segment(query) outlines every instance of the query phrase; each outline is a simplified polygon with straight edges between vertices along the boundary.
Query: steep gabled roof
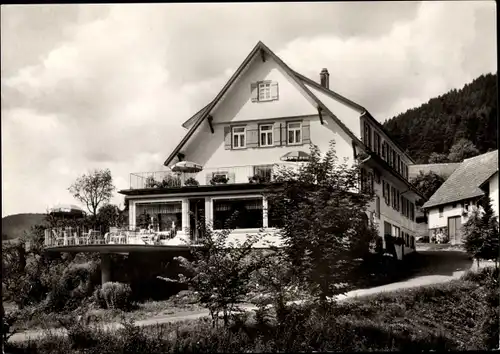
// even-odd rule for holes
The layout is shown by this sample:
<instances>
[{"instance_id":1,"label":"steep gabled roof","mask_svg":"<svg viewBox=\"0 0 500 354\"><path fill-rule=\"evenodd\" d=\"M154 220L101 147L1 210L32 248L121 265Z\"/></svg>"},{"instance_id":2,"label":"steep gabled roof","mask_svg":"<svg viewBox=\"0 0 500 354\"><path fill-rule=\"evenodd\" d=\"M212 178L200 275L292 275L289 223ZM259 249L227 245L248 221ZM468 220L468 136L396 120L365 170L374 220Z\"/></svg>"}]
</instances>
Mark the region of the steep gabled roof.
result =
<instances>
[{"instance_id":1,"label":"steep gabled roof","mask_svg":"<svg viewBox=\"0 0 500 354\"><path fill-rule=\"evenodd\" d=\"M424 205L423 208L427 208L439 206L484 195L484 193L479 187L498 170L498 150L497 150L464 160L460 165L431 197Z\"/></svg>"},{"instance_id":2,"label":"steep gabled roof","mask_svg":"<svg viewBox=\"0 0 500 354\"><path fill-rule=\"evenodd\" d=\"M261 51L262 51L273 59L296 83L317 105L319 107L339 125L355 142L361 146L365 145L338 119L313 93L307 88L302 80L277 56L266 46L260 40L257 44L232 76L212 102L188 120L185 124L190 121L195 121L184 137L178 145L172 152L163 164L166 166L173 160L180 150L204 120L210 114L212 110L240 75L246 66L250 63L251 59Z\"/></svg>"},{"instance_id":3,"label":"steep gabled roof","mask_svg":"<svg viewBox=\"0 0 500 354\"><path fill-rule=\"evenodd\" d=\"M409 166L409 178L415 178L421 171L425 174L431 172L441 176L446 179L459 167L461 163L438 163L434 164L417 164Z\"/></svg>"},{"instance_id":4,"label":"steep gabled roof","mask_svg":"<svg viewBox=\"0 0 500 354\"><path fill-rule=\"evenodd\" d=\"M209 103L197 112L191 117L182 124L182 127L186 128L193 122L200 117L212 102Z\"/></svg>"}]
</instances>

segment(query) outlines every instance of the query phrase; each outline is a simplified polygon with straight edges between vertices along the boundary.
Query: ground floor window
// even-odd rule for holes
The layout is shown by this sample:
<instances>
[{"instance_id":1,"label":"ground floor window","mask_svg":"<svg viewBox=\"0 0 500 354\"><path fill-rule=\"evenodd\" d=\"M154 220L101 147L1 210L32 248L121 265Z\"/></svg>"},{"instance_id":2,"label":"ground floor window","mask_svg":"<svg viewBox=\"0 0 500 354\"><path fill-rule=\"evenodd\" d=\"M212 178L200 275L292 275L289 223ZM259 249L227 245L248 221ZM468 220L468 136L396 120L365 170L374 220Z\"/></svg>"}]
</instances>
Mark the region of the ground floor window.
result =
<instances>
[{"instance_id":1,"label":"ground floor window","mask_svg":"<svg viewBox=\"0 0 500 354\"><path fill-rule=\"evenodd\" d=\"M178 230L182 230L182 202L158 202L156 203L140 203L136 204L136 225L140 228L147 228L152 229L155 231L169 231L173 229Z\"/></svg>"},{"instance_id":2,"label":"ground floor window","mask_svg":"<svg viewBox=\"0 0 500 354\"><path fill-rule=\"evenodd\" d=\"M219 230L227 227L235 229L258 228L263 227L263 201L261 197L257 197L253 198L223 199L213 200L213 220L214 228ZM228 223L235 212L238 212L236 217L231 226Z\"/></svg>"}]
</instances>

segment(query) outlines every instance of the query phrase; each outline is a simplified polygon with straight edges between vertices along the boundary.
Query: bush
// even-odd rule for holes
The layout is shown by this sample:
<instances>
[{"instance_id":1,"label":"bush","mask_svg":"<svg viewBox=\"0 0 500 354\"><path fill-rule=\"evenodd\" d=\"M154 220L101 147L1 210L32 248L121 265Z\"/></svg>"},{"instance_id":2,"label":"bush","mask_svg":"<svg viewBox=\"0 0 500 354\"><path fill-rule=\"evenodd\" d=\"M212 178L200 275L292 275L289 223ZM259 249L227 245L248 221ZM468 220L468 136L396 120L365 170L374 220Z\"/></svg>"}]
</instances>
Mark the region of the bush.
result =
<instances>
[{"instance_id":1,"label":"bush","mask_svg":"<svg viewBox=\"0 0 500 354\"><path fill-rule=\"evenodd\" d=\"M127 284L115 282L106 282L102 287L97 289L94 294L94 299L97 304L102 308L109 309L130 310L132 303L132 292L130 286Z\"/></svg>"},{"instance_id":2,"label":"bush","mask_svg":"<svg viewBox=\"0 0 500 354\"><path fill-rule=\"evenodd\" d=\"M199 183L195 178L191 177L187 179L186 179L184 183L187 186L199 186Z\"/></svg>"},{"instance_id":3,"label":"bush","mask_svg":"<svg viewBox=\"0 0 500 354\"><path fill-rule=\"evenodd\" d=\"M92 262L80 264L74 264L65 269L62 276L49 293L45 302L44 310L51 312L56 312L68 310L73 310L81 306L84 301L92 296L93 291L96 286L96 280L98 273L98 268L96 263Z\"/></svg>"}]
</instances>

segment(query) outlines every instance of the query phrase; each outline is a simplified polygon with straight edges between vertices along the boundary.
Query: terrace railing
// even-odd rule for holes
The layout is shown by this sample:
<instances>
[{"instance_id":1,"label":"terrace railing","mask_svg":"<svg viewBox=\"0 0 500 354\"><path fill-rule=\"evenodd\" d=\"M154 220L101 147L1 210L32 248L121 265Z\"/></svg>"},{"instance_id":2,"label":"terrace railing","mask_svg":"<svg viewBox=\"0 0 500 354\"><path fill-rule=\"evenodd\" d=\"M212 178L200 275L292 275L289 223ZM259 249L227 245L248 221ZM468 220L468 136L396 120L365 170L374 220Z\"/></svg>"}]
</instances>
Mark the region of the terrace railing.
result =
<instances>
[{"instance_id":1,"label":"terrace railing","mask_svg":"<svg viewBox=\"0 0 500 354\"><path fill-rule=\"evenodd\" d=\"M162 188L179 188L185 186L199 185L201 186L219 184L248 183L254 183L271 181L275 172L281 168L298 168L298 163L278 163L280 164L260 165L250 165L212 168L206 168L199 172L195 173L179 173L168 170L164 171L133 173L130 174L130 189Z\"/></svg>"},{"instance_id":2,"label":"terrace railing","mask_svg":"<svg viewBox=\"0 0 500 354\"><path fill-rule=\"evenodd\" d=\"M77 246L94 245L109 245L113 244L136 245L161 245L166 241L174 238L177 234L177 230L172 230L160 232L150 232L144 229L132 228L110 228L110 232L104 233L93 230L87 230L77 227L68 227L66 228L50 228L45 230L45 238L44 243L45 247Z\"/></svg>"}]
</instances>

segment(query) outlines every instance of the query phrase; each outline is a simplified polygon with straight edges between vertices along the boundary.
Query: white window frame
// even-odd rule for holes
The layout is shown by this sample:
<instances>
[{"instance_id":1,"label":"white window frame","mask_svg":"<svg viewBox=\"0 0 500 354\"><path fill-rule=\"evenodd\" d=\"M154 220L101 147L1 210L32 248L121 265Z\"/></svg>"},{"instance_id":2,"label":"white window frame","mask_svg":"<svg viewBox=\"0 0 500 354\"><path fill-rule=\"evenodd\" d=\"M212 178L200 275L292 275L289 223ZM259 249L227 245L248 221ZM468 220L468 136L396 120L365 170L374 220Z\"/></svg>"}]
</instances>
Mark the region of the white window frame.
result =
<instances>
[{"instance_id":1,"label":"white window frame","mask_svg":"<svg viewBox=\"0 0 500 354\"><path fill-rule=\"evenodd\" d=\"M264 147L269 147L274 145L274 133L273 135L274 129L274 125L272 124L262 124L260 125L259 126L259 146ZM263 133L265 136L264 142L261 140L262 136ZM269 144L268 145L269 135L271 143ZM269 130L263 130L263 128L269 128Z\"/></svg>"},{"instance_id":2,"label":"white window frame","mask_svg":"<svg viewBox=\"0 0 500 354\"><path fill-rule=\"evenodd\" d=\"M242 149L246 148L246 127L242 126L236 126L231 128L231 145L233 149ZM239 136L238 142L238 146L236 146L235 141L235 136ZM243 129L242 133L241 131L235 132L236 129ZM244 144L241 144L241 138L243 137Z\"/></svg>"},{"instance_id":3,"label":"white window frame","mask_svg":"<svg viewBox=\"0 0 500 354\"><path fill-rule=\"evenodd\" d=\"M303 136L303 127L302 122L287 122L287 133L286 137L287 145L300 145L302 144ZM294 132L293 137L293 139L294 141L290 143L289 140L289 134L292 130ZM294 133L297 131L301 132L300 133L300 141L295 141L296 134ZM299 127L297 128L291 128L290 125L292 124L299 124Z\"/></svg>"},{"instance_id":4,"label":"white window frame","mask_svg":"<svg viewBox=\"0 0 500 354\"><path fill-rule=\"evenodd\" d=\"M272 99L271 89L272 81L261 81L257 83L258 101L261 102L267 101L271 101Z\"/></svg>"}]
</instances>

